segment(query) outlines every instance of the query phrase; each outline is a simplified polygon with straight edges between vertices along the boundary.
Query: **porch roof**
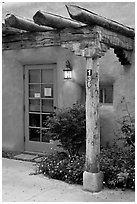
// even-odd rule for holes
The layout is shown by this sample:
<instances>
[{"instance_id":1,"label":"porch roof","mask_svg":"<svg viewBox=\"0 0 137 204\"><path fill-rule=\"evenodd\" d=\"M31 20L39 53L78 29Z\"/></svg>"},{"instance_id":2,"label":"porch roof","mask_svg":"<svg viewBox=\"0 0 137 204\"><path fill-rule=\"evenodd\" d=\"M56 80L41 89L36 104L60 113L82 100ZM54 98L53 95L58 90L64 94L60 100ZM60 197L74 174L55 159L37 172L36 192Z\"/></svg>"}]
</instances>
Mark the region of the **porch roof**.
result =
<instances>
[{"instance_id":1,"label":"porch roof","mask_svg":"<svg viewBox=\"0 0 137 204\"><path fill-rule=\"evenodd\" d=\"M66 5L67 10L71 18L65 18L61 16L50 13L43 11L37 11L33 17L33 20L27 19L10 14L6 14L5 22L2 26L2 30L3 50L16 49L21 49L37 47L56 46L60 46L68 47L64 44L71 44L70 47L72 46L72 52L74 46L80 46L77 44L85 44L93 41L98 38L99 42L110 47L114 48L114 51L117 55L123 62L123 56L124 54L124 62L125 60L129 61L129 53L125 53L125 51L133 51L134 47L134 41L135 31L134 29L124 25L112 20L106 18L87 10L78 6L72 5Z\"/></svg>"},{"instance_id":2,"label":"porch roof","mask_svg":"<svg viewBox=\"0 0 137 204\"><path fill-rule=\"evenodd\" d=\"M5 20L5 24L3 24L2 31L4 35L6 34L10 34L10 29L12 33L17 33L20 31L19 30L23 31L36 32L45 32L50 31L54 29L61 30L67 28L78 28L86 26L93 26L97 25L107 29L121 34L129 37L134 38L135 34L135 33L134 29L117 22L113 20L108 19L97 14L80 7L75 5L66 5L67 10L71 18L71 19L68 18L43 11L37 11L35 15L33 16L33 20L27 19L20 17L18 17L12 14L7 14Z\"/></svg>"}]
</instances>

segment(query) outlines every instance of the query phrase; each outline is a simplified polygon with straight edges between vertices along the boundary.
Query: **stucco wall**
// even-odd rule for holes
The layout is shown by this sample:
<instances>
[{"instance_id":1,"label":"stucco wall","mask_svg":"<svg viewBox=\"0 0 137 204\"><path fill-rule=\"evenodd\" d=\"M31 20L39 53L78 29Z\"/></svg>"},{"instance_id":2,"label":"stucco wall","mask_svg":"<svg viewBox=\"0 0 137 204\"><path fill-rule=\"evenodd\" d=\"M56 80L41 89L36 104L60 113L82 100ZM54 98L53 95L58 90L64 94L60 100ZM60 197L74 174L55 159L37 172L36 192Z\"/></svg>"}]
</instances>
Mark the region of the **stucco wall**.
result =
<instances>
[{"instance_id":1,"label":"stucco wall","mask_svg":"<svg viewBox=\"0 0 137 204\"><path fill-rule=\"evenodd\" d=\"M78 67L76 66L82 63L81 57L77 58L77 64L74 54L65 49L61 49L60 47L48 47L50 48L25 49L20 50L8 51L3 51L3 142L3 149L10 150L15 150L24 151L24 83L23 79L24 65L56 63L57 65L57 96L58 94L57 101L57 107L61 108L73 105L76 101L83 102L83 90L82 92L83 87L82 80L78 76L78 75L82 77L81 71L83 70L82 66ZM71 62L73 67L73 80L65 81L63 77L63 70L65 63L68 58Z\"/></svg>"},{"instance_id":2,"label":"stucco wall","mask_svg":"<svg viewBox=\"0 0 137 204\"><path fill-rule=\"evenodd\" d=\"M49 48L21 49L23 50L5 51L3 53L3 149L14 150L24 150L24 113L23 109L24 103L23 71L23 65L55 63L57 64L57 107L60 108L71 106L77 101L84 103L85 101L85 68L86 62L84 58L76 56L71 52L65 49L58 47L49 47ZM100 60L100 84L113 84L113 104L106 104L104 105L100 104L100 110L99 108L100 116L101 138L101 143L105 145L108 142L112 143L114 137L114 133L118 127L116 120L124 114L122 110L120 101L121 101L122 96L125 96L128 103L130 112L134 113L134 100L135 96L134 91L134 78L135 72L134 65L134 55L133 57L132 66L123 67L119 62L112 49L110 49ZM73 68L71 80L64 80L63 75L63 69L65 65L66 60L70 60L70 62Z\"/></svg>"},{"instance_id":3,"label":"stucco wall","mask_svg":"<svg viewBox=\"0 0 137 204\"><path fill-rule=\"evenodd\" d=\"M109 105L111 104L100 105L100 116L101 140L104 145L108 142L112 145L113 140L118 132L117 130L120 128L119 124L117 121L128 112L124 111L125 107L125 106L121 101L124 96L125 98L130 112L134 117L135 113L135 68L134 53L133 51L132 58L132 65L124 66L121 65L118 59L114 53L113 49L110 49L105 55L105 56L100 59L100 84L113 84L113 104Z\"/></svg>"},{"instance_id":4,"label":"stucco wall","mask_svg":"<svg viewBox=\"0 0 137 204\"><path fill-rule=\"evenodd\" d=\"M10 150L22 150L24 145L23 140L24 132L24 128L23 123L24 125L22 110L23 112L23 68L21 64L14 59L11 52L5 53L4 51L3 56L3 72L2 70L3 77L3 81L2 79L3 84L3 88L2 107L3 105L2 122L3 126L2 131L3 135L2 140L3 149Z\"/></svg>"}]
</instances>

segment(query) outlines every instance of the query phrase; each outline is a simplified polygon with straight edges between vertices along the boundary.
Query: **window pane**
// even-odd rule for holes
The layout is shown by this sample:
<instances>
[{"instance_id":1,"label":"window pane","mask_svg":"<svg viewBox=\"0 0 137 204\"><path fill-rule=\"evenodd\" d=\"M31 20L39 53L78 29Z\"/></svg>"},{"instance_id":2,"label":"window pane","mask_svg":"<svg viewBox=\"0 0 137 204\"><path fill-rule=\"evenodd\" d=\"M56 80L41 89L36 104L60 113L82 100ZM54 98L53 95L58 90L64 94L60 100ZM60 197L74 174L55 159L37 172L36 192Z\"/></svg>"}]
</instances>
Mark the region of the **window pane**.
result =
<instances>
[{"instance_id":1,"label":"window pane","mask_svg":"<svg viewBox=\"0 0 137 204\"><path fill-rule=\"evenodd\" d=\"M53 70L51 69L43 69L42 72L42 83L53 83Z\"/></svg>"},{"instance_id":2,"label":"window pane","mask_svg":"<svg viewBox=\"0 0 137 204\"><path fill-rule=\"evenodd\" d=\"M29 128L29 140L32 141L40 141L40 129L34 128L36 129L32 128Z\"/></svg>"},{"instance_id":3,"label":"window pane","mask_svg":"<svg viewBox=\"0 0 137 204\"><path fill-rule=\"evenodd\" d=\"M103 103L103 90L101 88L99 94L100 92L99 97L100 104L101 103Z\"/></svg>"},{"instance_id":4,"label":"window pane","mask_svg":"<svg viewBox=\"0 0 137 204\"><path fill-rule=\"evenodd\" d=\"M36 69L38 70L29 70L29 83L40 83L40 70Z\"/></svg>"},{"instance_id":5,"label":"window pane","mask_svg":"<svg viewBox=\"0 0 137 204\"><path fill-rule=\"evenodd\" d=\"M40 85L29 85L29 97L40 98Z\"/></svg>"},{"instance_id":6,"label":"window pane","mask_svg":"<svg viewBox=\"0 0 137 204\"><path fill-rule=\"evenodd\" d=\"M100 103L113 103L113 86L102 86L101 88L100 86L99 99Z\"/></svg>"},{"instance_id":7,"label":"window pane","mask_svg":"<svg viewBox=\"0 0 137 204\"><path fill-rule=\"evenodd\" d=\"M107 103L113 103L113 87L111 86L107 87L106 86L106 90L105 101Z\"/></svg>"},{"instance_id":8,"label":"window pane","mask_svg":"<svg viewBox=\"0 0 137 204\"><path fill-rule=\"evenodd\" d=\"M32 112L40 112L40 100L38 99L30 99L29 102L29 111Z\"/></svg>"},{"instance_id":9,"label":"window pane","mask_svg":"<svg viewBox=\"0 0 137 204\"><path fill-rule=\"evenodd\" d=\"M53 112L53 100L52 100L44 99L46 100L42 100L42 112L44 112L48 113Z\"/></svg>"},{"instance_id":10,"label":"window pane","mask_svg":"<svg viewBox=\"0 0 137 204\"><path fill-rule=\"evenodd\" d=\"M38 114L29 114L29 126L38 127L40 127L40 115Z\"/></svg>"},{"instance_id":11,"label":"window pane","mask_svg":"<svg viewBox=\"0 0 137 204\"><path fill-rule=\"evenodd\" d=\"M42 142L46 142L49 143L50 142L50 138L48 132L47 131L49 130L44 129L46 130L42 130Z\"/></svg>"},{"instance_id":12,"label":"window pane","mask_svg":"<svg viewBox=\"0 0 137 204\"><path fill-rule=\"evenodd\" d=\"M42 84L42 91L41 89L42 98L53 98L53 84Z\"/></svg>"}]
</instances>

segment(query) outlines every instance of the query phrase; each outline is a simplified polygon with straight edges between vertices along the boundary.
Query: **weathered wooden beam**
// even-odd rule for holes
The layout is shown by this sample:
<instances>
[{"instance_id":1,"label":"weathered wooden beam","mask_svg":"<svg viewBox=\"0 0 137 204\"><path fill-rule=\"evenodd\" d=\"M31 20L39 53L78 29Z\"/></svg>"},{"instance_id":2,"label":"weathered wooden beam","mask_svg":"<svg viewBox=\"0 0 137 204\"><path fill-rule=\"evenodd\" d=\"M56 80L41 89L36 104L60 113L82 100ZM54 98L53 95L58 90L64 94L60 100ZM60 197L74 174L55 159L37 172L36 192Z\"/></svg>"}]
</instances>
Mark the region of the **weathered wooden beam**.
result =
<instances>
[{"instance_id":1,"label":"weathered wooden beam","mask_svg":"<svg viewBox=\"0 0 137 204\"><path fill-rule=\"evenodd\" d=\"M29 32L23 33L19 35L9 36L8 37L4 36L3 39L3 46L6 47L8 45L4 46L4 43L8 44L9 43L10 43L10 47L12 50L12 43L19 41L18 42L20 48L20 42L24 47L28 47L27 42L31 47L31 42L32 42L34 48L35 43L42 47L43 46L47 46L46 43L49 45L51 41L52 46L53 45L59 43L63 43L73 42L73 44L79 43L82 45L83 43L86 47L85 43L87 42L87 46L92 43L95 39L99 40L99 42L103 45L101 46L106 45L107 47L111 47L115 49L123 49L128 51L132 51L134 47L134 40L125 36L121 35L98 26L94 26L96 27L89 27L79 28L75 29L71 28L64 29L60 31L56 30L51 31L47 32L41 32L37 33L35 32L31 33ZM9 50L9 45L8 48Z\"/></svg>"},{"instance_id":2,"label":"weathered wooden beam","mask_svg":"<svg viewBox=\"0 0 137 204\"><path fill-rule=\"evenodd\" d=\"M60 37L61 41L67 41L65 42L72 41L82 41L83 39L87 39L89 42L93 40L98 38L101 44L102 42L110 47L115 48L120 48L128 51L132 51L134 48L134 40L132 39L112 31L110 31L106 29L99 26L93 26L91 27L85 27L80 29L76 29L76 31L75 31L72 29L65 29L60 32Z\"/></svg>"},{"instance_id":3,"label":"weathered wooden beam","mask_svg":"<svg viewBox=\"0 0 137 204\"><path fill-rule=\"evenodd\" d=\"M99 34L99 38L100 42L108 45L112 48L118 48L126 50L131 51L134 49L134 39L132 39L128 37L123 35L109 30L99 26L95 26L94 28L94 32L97 32Z\"/></svg>"},{"instance_id":4,"label":"weathered wooden beam","mask_svg":"<svg viewBox=\"0 0 137 204\"><path fill-rule=\"evenodd\" d=\"M97 14L80 7L75 5L66 5L66 7L71 18L78 21L82 22L89 25L98 25L103 27L109 30L111 30L113 31L129 37L134 38L135 34L134 29L123 25L115 21L108 19Z\"/></svg>"},{"instance_id":5,"label":"weathered wooden beam","mask_svg":"<svg viewBox=\"0 0 137 204\"><path fill-rule=\"evenodd\" d=\"M12 14L7 14L5 20L5 24L8 26L23 30L33 32L46 32L52 30L54 29L48 27L40 26L36 24L31 20L30 20L23 18L18 17Z\"/></svg>"},{"instance_id":6,"label":"weathered wooden beam","mask_svg":"<svg viewBox=\"0 0 137 204\"><path fill-rule=\"evenodd\" d=\"M51 32L42 32L34 33L36 32L30 33L32 32L27 32L20 34L5 36L2 39L2 44L3 50L21 49L33 48L42 47L55 46L60 45L59 39L59 35L58 32L54 31L49 31Z\"/></svg>"},{"instance_id":7,"label":"weathered wooden beam","mask_svg":"<svg viewBox=\"0 0 137 204\"><path fill-rule=\"evenodd\" d=\"M35 23L37 23L39 25L49 26L54 28L61 29L67 28L69 27L74 28L78 28L82 26L84 24L80 23L79 23L70 19L62 17L62 16L57 15L42 11L38 11L33 17Z\"/></svg>"},{"instance_id":8,"label":"weathered wooden beam","mask_svg":"<svg viewBox=\"0 0 137 204\"><path fill-rule=\"evenodd\" d=\"M22 30L10 27L8 27L4 24L2 24L2 35L9 35L18 34L24 32L23 30L22 32Z\"/></svg>"}]
</instances>

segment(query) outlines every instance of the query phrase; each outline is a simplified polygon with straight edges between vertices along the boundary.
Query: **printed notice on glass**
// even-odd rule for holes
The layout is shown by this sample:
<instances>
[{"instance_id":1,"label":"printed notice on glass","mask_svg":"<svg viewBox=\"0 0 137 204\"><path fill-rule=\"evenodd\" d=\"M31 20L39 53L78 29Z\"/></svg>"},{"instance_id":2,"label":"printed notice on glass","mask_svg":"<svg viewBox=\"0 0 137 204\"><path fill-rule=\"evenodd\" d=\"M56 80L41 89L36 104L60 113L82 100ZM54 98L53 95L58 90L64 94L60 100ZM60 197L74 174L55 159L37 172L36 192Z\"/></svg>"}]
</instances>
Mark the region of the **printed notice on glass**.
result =
<instances>
[{"instance_id":1,"label":"printed notice on glass","mask_svg":"<svg viewBox=\"0 0 137 204\"><path fill-rule=\"evenodd\" d=\"M51 88L44 88L44 96L47 97L51 97Z\"/></svg>"},{"instance_id":2,"label":"printed notice on glass","mask_svg":"<svg viewBox=\"0 0 137 204\"><path fill-rule=\"evenodd\" d=\"M34 96L36 98L40 98L40 93L35 93Z\"/></svg>"}]
</instances>

